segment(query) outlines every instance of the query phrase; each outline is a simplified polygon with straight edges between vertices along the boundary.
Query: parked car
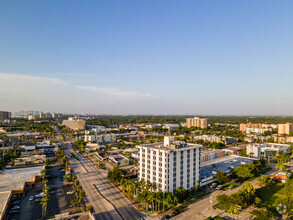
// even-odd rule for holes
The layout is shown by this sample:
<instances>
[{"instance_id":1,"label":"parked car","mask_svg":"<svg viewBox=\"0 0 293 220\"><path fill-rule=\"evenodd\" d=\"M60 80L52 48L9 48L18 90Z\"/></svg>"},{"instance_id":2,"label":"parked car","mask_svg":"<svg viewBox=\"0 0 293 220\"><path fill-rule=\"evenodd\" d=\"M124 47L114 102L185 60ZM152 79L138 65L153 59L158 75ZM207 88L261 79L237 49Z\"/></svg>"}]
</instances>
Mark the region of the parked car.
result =
<instances>
[{"instance_id":1,"label":"parked car","mask_svg":"<svg viewBox=\"0 0 293 220\"><path fill-rule=\"evenodd\" d=\"M73 194L75 192L73 191L69 191L67 192L68 196L69 194Z\"/></svg>"},{"instance_id":2,"label":"parked car","mask_svg":"<svg viewBox=\"0 0 293 220\"><path fill-rule=\"evenodd\" d=\"M32 196L30 196L29 199L29 201L33 201L34 197Z\"/></svg>"},{"instance_id":3,"label":"parked car","mask_svg":"<svg viewBox=\"0 0 293 220\"><path fill-rule=\"evenodd\" d=\"M65 169L62 169L61 172L65 172Z\"/></svg>"},{"instance_id":4,"label":"parked car","mask_svg":"<svg viewBox=\"0 0 293 220\"><path fill-rule=\"evenodd\" d=\"M41 202L43 200L40 198L38 198L34 201L37 202Z\"/></svg>"},{"instance_id":5,"label":"parked car","mask_svg":"<svg viewBox=\"0 0 293 220\"><path fill-rule=\"evenodd\" d=\"M227 188L230 189L234 188L234 185L231 185Z\"/></svg>"},{"instance_id":6,"label":"parked car","mask_svg":"<svg viewBox=\"0 0 293 220\"><path fill-rule=\"evenodd\" d=\"M20 200L18 200L13 202L12 201L12 205L20 204Z\"/></svg>"},{"instance_id":7,"label":"parked car","mask_svg":"<svg viewBox=\"0 0 293 220\"><path fill-rule=\"evenodd\" d=\"M177 209L172 212L172 216L175 216L179 214L181 212L179 211L181 210Z\"/></svg>"},{"instance_id":8,"label":"parked car","mask_svg":"<svg viewBox=\"0 0 293 220\"><path fill-rule=\"evenodd\" d=\"M213 183L209 186L212 188L215 188L217 185L217 183Z\"/></svg>"},{"instance_id":9,"label":"parked car","mask_svg":"<svg viewBox=\"0 0 293 220\"><path fill-rule=\"evenodd\" d=\"M16 214L20 211L18 210L13 210L9 211L9 214Z\"/></svg>"},{"instance_id":10,"label":"parked car","mask_svg":"<svg viewBox=\"0 0 293 220\"><path fill-rule=\"evenodd\" d=\"M15 206L10 209L14 210L20 209L20 206Z\"/></svg>"},{"instance_id":11,"label":"parked car","mask_svg":"<svg viewBox=\"0 0 293 220\"><path fill-rule=\"evenodd\" d=\"M221 190L223 187L224 186L220 185L216 187L217 190Z\"/></svg>"}]
</instances>

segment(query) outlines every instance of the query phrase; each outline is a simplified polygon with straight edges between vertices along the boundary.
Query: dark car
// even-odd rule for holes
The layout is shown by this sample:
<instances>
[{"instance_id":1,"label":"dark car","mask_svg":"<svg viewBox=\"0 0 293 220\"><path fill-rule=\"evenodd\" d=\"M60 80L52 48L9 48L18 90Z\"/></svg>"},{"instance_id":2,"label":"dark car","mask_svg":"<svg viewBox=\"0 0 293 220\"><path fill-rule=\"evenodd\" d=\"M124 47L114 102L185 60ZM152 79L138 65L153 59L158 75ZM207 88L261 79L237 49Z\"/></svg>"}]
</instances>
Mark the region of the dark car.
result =
<instances>
[{"instance_id":1,"label":"dark car","mask_svg":"<svg viewBox=\"0 0 293 220\"><path fill-rule=\"evenodd\" d=\"M20 204L20 200L18 200L13 202L12 201L12 205Z\"/></svg>"},{"instance_id":2,"label":"dark car","mask_svg":"<svg viewBox=\"0 0 293 220\"><path fill-rule=\"evenodd\" d=\"M181 210L177 209L172 212L172 216L175 216L179 214L181 212L179 211Z\"/></svg>"},{"instance_id":3,"label":"dark car","mask_svg":"<svg viewBox=\"0 0 293 220\"><path fill-rule=\"evenodd\" d=\"M170 219L170 216L168 215L166 215L162 217L162 220Z\"/></svg>"},{"instance_id":4,"label":"dark car","mask_svg":"<svg viewBox=\"0 0 293 220\"><path fill-rule=\"evenodd\" d=\"M13 210L9 211L9 214L16 214L20 211L18 210Z\"/></svg>"}]
</instances>

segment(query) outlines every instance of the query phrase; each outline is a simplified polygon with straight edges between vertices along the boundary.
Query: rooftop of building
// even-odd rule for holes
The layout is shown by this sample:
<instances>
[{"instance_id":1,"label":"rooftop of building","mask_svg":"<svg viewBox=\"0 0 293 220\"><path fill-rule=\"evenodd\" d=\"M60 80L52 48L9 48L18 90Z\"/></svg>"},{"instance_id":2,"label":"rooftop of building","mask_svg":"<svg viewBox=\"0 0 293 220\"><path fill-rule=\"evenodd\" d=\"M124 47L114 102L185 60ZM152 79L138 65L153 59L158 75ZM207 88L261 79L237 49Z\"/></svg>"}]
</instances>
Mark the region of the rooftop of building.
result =
<instances>
[{"instance_id":1,"label":"rooftop of building","mask_svg":"<svg viewBox=\"0 0 293 220\"><path fill-rule=\"evenodd\" d=\"M237 146L233 146L228 148L223 149L223 150L227 150L236 151L234 150L238 151L236 150L241 150L245 148L246 148L247 145L241 145Z\"/></svg>"},{"instance_id":2,"label":"rooftop of building","mask_svg":"<svg viewBox=\"0 0 293 220\"><path fill-rule=\"evenodd\" d=\"M11 191L7 191L5 192L0 192L0 218L1 218L3 211L4 213L5 206L10 197Z\"/></svg>"},{"instance_id":3,"label":"rooftop of building","mask_svg":"<svg viewBox=\"0 0 293 220\"><path fill-rule=\"evenodd\" d=\"M166 150L174 150L178 149L195 148L202 148L202 145L196 144L186 143L174 142L167 146L166 145L165 147L163 142L156 142L158 143L147 144L137 145L139 146L148 148L152 148Z\"/></svg>"},{"instance_id":4,"label":"rooftop of building","mask_svg":"<svg viewBox=\"0 0 293 220\"><path fill-rule=\"evenodd\" d=\"M216 159L205 163L201 165L200 170L200 179L203 179L214 175L213 172L221 171L228 172L229 170L239 166L244 163L249 164L254 163L252 162L256 159L237 156L231 155L233 156L228 156Z\"/></svg>"},{"instance_id":5,"label":"rooftop of building","mask_svg":"<svg viewBox=\"0 0 293 220\"><path fill-rule=\"evenodd\" d=\"M44 166L38 166L36 167L23 168L15 169L7 169L1 174L0 175L0 192L10 191L23 189L25 182L31 181L35 180L35 176L40 175L41 170L44 169Z\"/></svg>"},{"instance_id":6,"label":"rooftop of building","mask_svg":"<svg viewBox=\"0 0 293 220\"><path fill-rule=\"evenodd\" d=\"M219 149L205 148L203 148L201 152L201 156L202 155L218 152L222 152L224 150Z\"/></svg>"}]
</instances>

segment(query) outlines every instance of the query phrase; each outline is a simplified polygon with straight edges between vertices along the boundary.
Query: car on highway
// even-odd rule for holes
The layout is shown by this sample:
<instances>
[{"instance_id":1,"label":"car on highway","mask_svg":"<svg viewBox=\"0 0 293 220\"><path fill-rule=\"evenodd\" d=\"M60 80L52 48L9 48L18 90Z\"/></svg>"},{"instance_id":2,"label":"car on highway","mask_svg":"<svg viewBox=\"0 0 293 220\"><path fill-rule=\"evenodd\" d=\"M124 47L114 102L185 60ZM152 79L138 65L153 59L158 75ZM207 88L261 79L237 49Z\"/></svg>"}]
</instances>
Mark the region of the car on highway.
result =
<instances>
[{"instance_id":1,"label":"car on highway","mask_svg":"<svg viewBox=\"0 0 293 220\"><path fill-rule=\"evenodd\" d=\"M75 192L73 191L69 191L67 192L68 196L69 194L73 194Z\"/></svg>"},{"instance_id":2,"label":"car on highway","mask_svg":"<svg viewBox=\"0 0 293 220\"><path fill-rule=\"evenodd\" d=\"M32 196L30 196L29 199L29 201L33 201L34 197Z\"/></svg>"},{"instance_id":3,"label":"car on highway","mask_svg":"<svg viewBox=\"0 0 293 220\"><path fill-rule=\"evenodd\" d=\"M14 210L20 209L20 206L15 206L10 209Z\"/></svg>"},{"instance_id":4,"label":"car on highway","mask_svg":"<svg viewBox=\"0 0 293 220\"><path fill-rule=\"evenodd\" d=\"M43 200L40 198L38 198L34 201L37 202L41 202Z\"/></svg>"},{"instance_id":5,"label":"car on highway","mask_svg":"<svg viewBox=\"0 0 293 220\"><path fill-rule=\"evenodd\" d=\"M18 210L13 210L9 211L9 214L16 214L20 211Z\"/></svg>"}]
</instances>

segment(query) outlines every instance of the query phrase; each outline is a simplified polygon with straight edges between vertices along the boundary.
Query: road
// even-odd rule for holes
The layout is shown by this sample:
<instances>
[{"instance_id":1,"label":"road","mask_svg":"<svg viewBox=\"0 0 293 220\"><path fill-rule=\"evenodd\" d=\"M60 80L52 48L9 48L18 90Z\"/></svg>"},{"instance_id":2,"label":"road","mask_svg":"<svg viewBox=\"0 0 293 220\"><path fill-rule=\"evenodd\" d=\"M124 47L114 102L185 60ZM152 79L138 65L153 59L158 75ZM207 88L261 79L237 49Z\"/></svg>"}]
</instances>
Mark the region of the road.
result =
<instances>
[{"instance_id":1,"label":"road","mask_svg":"<svg viewBox=\"0 0 293 220\"><path fill-rule=\"evenodd\" d=\"M116 220L135 220L142 219L145 215L134 207L133 205L123 193L106 178L107 174L106 170L99 169L86 157L78 152L79 161L73 158L69 158L70 166L72 170L74 175L76 175L86 195L85 201L87 205L92 205L94 209L93 213L94 219L109 220L111 219ZM65 149L65 153L70 157L72 150L69 144L67 149ZM64 145L64 141L58 138L59 142Z\"/></svg>"},{"instance_id":2,"label":"road","mask_svg":"<svg viewBox=\"0 0 293 220\"><path fill-rule=\"evenodd\" d=\"M217 190L213 192L207 196L203 198L188 206L188 209L180 214L171 219L175 219L180 220L182 219L187 220L199 220L208 218L210 216L216 216L225 217L228 219L249 219L250 215L251 209L249 208L245 210L241 211L239 215L231 215L227 213L223 212L223 210L217 209L212 207L217 203L217 201L216 197L220 194L225 194L229 195L234 193L238 191L241 187L241 186L238 187L228 191ZM278 170L272 164L272 170L264 174L266 175L271 175L277 172ZM260 188L259 182L255 179L251 181L251 182L255 189Z\"/></svg>"},{"instance_id":3,"label":"road","mask_svg":"<svg viewBox=\"0 0 293 220\"><path fill-rule=\"evenodd\" d=\"M127 220L136 220L144 217L144 215L140 211L136 209L127 197L114 185L106 178L107 174L107 171L102 169L98 169L87 157L81 154L78 154L81 162L83 166L87 169L88 173L92 174L96 177L94 182L95 186L101 194L109 202L116 208L116 210L121 218Z\"/></svg>"}]
</instances>

